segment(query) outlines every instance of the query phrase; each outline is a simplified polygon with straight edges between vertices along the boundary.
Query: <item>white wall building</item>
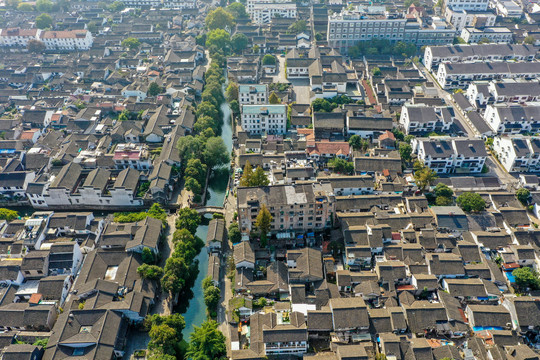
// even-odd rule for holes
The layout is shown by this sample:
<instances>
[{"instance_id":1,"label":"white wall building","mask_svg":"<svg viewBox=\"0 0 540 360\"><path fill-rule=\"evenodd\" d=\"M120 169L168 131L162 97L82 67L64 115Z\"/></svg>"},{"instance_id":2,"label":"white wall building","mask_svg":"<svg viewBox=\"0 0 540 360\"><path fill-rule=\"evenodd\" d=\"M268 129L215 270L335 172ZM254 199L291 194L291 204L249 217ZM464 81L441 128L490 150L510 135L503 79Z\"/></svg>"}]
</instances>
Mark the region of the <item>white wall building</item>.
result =
<instances>
[{"instance_id":1,"label":"white wall building","mask_svg":"<svg viewBox=\"0 0 540 360\"><path fill-rule=\"evenodd\" d=\"M86 30L73 30L71 31L43 31L40 36L40 40L45 44L47 50L88 50L92 47L93 41L92 34Z\"/></svg>"},{"instance_id":2,"label":"white wall building","mask_svg":"<svg viewBox=\"0 0 540 360\"><path fill-rule=\"evenodd\" d=\"M446 21L454 26L457 32L461 32L463 28L477 25L480 23L484 26L490 27L495 25L496 20L497 16L493 12L487 11L454 10L448 7L445 12L445 17Z\"/></svg>"},{"instance_id":3,"label":"white wall building","mask_svg":"<svg viewBox=\"0 0 540 360\"><path fill-rule=\"evenodd\" d=\"M461 32L461 37L468 43L475 44L487 39L491 43L509 43L513 41L513 35L512 31L507 28L503 27L486 27L482 29L478 29L473 27L465 27Z\"/></svg>"},{"instance_id":4,"label":"white wall building","mask_svg":"<svg viewBox=\"0 0 540 360\"><path fill-rule=\"evenodd\" d=\"M418 159L435 172L439 174L460 173L480 173L484 165L488 155L483 140L478 139L458 138L444 138L438 137L436 138L423 139L419 138L413 140L413 147L418 156Z\"/></svg>"},{"instance_id":5,"label":"white wall building","mask_svg":"<svg viewBox=\"0 0 540 360\"><path fill-rule=\"evenodd\" d=\"M444 3L445 8L450 8L453 10L466 10L483 11L487 10L489 4L489 0L445 0Z\"/></svg>"},{"instance_id":6,"label":"white wall building","mask_svg":"<svg viewBox=\"0 0 540 360\"><path fill-rule=\"evenodd\" d=\"M540 104L531 103L526 106L517 105L499 104L488 105L484 114L484 119L488 126L495 132L502 134L517 134L525 132L537 133L540 129Z\"/></svg>"},{"instance_id":7,"label":"white wall building","mask_svg":"<svg viewBox=\"0 0 540 360\"><path fill-rule=\"evenodd\" d=\"M241 123L242 129L253 134L260 134L264 132L270 134L282 134L286 132L287 114L287 105L269 105L266 104L262 105L242 105Z\"/></svg>"},{"instance_id":8,"label":"white wall building","mask_svg":"<svg viewBox=\"0 0 540 360\"><path fill-rule=\"evenodd\" d=\"M29 40L38 40L43 30L37 29L30 29L10 28L0 29L0 46L13 47L26 47Z\"/></svg>"},{"instance_id":9,"label":"white wall building","mask_svg":"<svg viewBox=\"0 0 540 360\"><path fill-rule=\"evenodd\" d=\"M243 85L238 85L239 89L239 105L252 105L263 104L268 103L268 85L264 84L257 84L249 85L251 84Z\"/></svg>"},{"instance_id":10,"label":"white wall building","mask_svg":"<svg viewBox=\"0 0 540 360\"><path fill-rule=\"evenodd\" d=\"M422 104L406 104L402 108L399 122L407 134L422 134L434 132L445 133L449 131L456 118L452 107L433 107Z\"/></svg>"},{"instance_id":11,"label":"white wall building","mask_svg":"<svg viewBox=\"0 0 540 360\"><path fill-rule=\"evenodd\" d=\"M273 18L277 16L284 18L297 18L297 12L296 3L258 3L254 4L251 15L252 20L256 24L265 24L270 23Z\"/></svg>"},{"instance_id":12,"label":"white wall building","mask_svg":"<svg viewBox=\"0 0 540 360\"><path fill-rule=\"evenodd\" d=\"M499 161L508 172L535 172L540 170L540 138L535 137L513 136L515 137L499 136L494 138L493 149Z\"/></svg>"}]
</instances>

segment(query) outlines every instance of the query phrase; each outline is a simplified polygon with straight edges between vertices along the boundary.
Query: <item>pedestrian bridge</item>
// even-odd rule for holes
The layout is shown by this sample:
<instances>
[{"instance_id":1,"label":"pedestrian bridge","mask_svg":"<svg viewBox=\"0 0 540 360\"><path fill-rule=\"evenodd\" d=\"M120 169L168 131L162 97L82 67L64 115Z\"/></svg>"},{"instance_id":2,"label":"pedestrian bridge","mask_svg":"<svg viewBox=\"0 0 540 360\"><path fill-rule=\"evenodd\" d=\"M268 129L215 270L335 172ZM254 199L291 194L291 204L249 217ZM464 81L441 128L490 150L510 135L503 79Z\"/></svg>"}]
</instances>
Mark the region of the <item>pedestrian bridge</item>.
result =
<instances>
[{"instance_id":1,"label":"pedestrian bridge","mask_svg":"<svg viewBox=\"0 0 540 360\"><path fill-rule=\"evenodd\" d=\"M221 213L219 214L225 215L225 209L224 207L214 206L207 206L203 207L199 207L194 209L199 213L197 214L203 215L217 213Z\"/></svg>"}]
</instances>

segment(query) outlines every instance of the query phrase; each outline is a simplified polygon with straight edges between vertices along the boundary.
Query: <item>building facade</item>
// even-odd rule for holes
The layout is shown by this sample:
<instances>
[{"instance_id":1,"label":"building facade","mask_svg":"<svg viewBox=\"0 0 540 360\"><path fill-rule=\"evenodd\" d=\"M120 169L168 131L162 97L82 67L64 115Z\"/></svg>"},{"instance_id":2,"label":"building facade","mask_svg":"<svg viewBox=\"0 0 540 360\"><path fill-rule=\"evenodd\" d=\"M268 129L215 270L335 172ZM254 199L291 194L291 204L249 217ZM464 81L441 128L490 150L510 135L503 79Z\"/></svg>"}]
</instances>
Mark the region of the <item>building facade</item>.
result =
<instances>
[{"instance_id":1,"label":"building facade","mask_svg":"<svg viewBox=\"0 0 540 360\"><path fill-rule=\"evenodd\" d=\"M252 134L260 134L264 133L273 134L283 134L286 132L287 116L287 105L270 105L265 104L261 105L242 105L241 125L244 130Z\"/></svg>"}]
</instances>

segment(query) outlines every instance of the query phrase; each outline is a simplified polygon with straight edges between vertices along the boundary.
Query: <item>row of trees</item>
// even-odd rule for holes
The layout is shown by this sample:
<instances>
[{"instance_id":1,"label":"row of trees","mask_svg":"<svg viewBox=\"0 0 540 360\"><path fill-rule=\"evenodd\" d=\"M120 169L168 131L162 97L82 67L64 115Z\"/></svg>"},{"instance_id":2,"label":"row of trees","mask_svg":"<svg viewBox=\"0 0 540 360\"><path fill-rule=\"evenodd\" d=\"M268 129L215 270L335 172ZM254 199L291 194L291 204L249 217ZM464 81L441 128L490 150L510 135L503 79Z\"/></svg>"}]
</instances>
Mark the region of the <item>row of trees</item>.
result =
<instances>
[{"instance_id":1,"label":"row of trees","mask_svg":"<svg viewBox=\"0 0 540 360\"><path fill-rule=\"evenodd\" d=\"M194 235L201 220L196 210L188 208L183 208L179 210L176 224L176 230L173 235L173 240L174 250L166 262L163 276L161 280L161 284L164 290L172 294L182 293L190 289L193 285L198 273L198 263L195 258L204 246L204 242L201 239Z\"/></svg>"},{"instance_id":2,"label":"row of trees","mask_svg":"<svg viewBox=\"0 0 540 360\"><path fill-rule=\"evenodd\" d=\"M0 208L0 220L5 220L9 222L17 218L18 218L18 212L16 211L4 208Z\"/></svg>"},{"instance_id":3,"label":"row of trees","mask_svg":"<svg viewBox=\"0 0 540 360\"><path fill-rule=\"evenodd\" d=\"M245 187L254 187L265 186L269 185L269 180L261 166L258 166L255 171L253 169L248 160L244 167L243 173L239 181L239 185Z\"/></svg>"},{"instance_id":4,"label":"row of trees","mask_svg":"<svg viewBox=\"0 0 540 360\"><path fill-rule=\"evenodd\" d=\"M195 113L196 117L196 121L194 125L194 135L185 136L180 138L177 144L183 163L185 186L187 190L192 191L195 195L195 201L199 202L206 182L206 178L209 170L228 163L230 159L226 146L221 137L215 136L221 133L221 128L223 124L223 116L220 110L220 106L225 100L222 91L222 87L225 81L223 74L223 70L218 63L212 62L205 76L206 83L202 96L202 101L197 107Z\"/></svg>"},{"instance_id":5,"label":"row of trees","mask_svg":"<svg viewBox=\"0 0 540 360\"><path fill-rule=\"evenodd\" d=\"M359 57L365 55L389 55L409 57L413 57L417 52L416 44L410 43L405 43L400 41L394 44L386 39L374 39L367 41L360 41L356 45L349 48L349 55L353 58Z\"/></svg>"},{"instance_id":6,"label":"row of trees","mask_svg":"<svg viewBox=\"0 0 540 360\"><path fill-rule=\"evenodd\" d=\"M217 309L221 295L220 289L216 286L215 286L213 281L210 277L206 277L203 281L202 286L203 290L204 301L207 308L207 314L209 318L214 319L217 317Z\"/></svg>"},{"instance_id":7,"label":"row of trees","mask_svg":"<svg viewBox=\"0 0 540 360\"><path fill-rule=\"evenodd\" d=\"M163 222L163 226L167 226L167 214L160 204L154 203L148 211L138 212L120 212L114 213L114 221L121 223L135 222L143 220L147 217L157 218Z\"/></svg>"},{"instance_id":8,"label":"row of trees","mask_svg":"<svg viewBox=\"0 0 540 360\"><path fill-rule=\"evenodd\" d=\"M315 99L312 103L312 107L314 112L332 112L336 108L344 104L349 104L355 101L349 97L345 95L341 95L332 98L326 99L319 98Z\"/></svg>"}]
</instances>

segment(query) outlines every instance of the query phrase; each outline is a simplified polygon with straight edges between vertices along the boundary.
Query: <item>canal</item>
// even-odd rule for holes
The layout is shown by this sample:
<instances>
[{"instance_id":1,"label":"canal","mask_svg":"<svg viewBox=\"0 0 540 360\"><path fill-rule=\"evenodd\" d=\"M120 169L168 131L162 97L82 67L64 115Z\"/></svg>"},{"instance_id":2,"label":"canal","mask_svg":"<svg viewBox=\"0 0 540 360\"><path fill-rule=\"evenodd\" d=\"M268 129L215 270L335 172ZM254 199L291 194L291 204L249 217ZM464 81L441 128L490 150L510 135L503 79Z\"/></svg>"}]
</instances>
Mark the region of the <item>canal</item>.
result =
<instances>
[{"instance_id":1,"label":"canal","mask_svg":"<svg viewBox=\"0 0 540 360\"><path fill-rule=\"evenodd\" d=\"M183 336L186 341L189 341L189 336L193 331L195 326L200 326L206 319L206 307L204 303L204 299L202 287L202 281L207 276L208 264L208 255L205 247L197 257L199 268L199 273L193 288L193 296L189 301L187 309L183 315L185 320L186 326L183 332ZM229 164L218 169L215 169L209 180L207 197L206 198L206 205L213 206L222 206L225 198L229 177ZM231 112L227 102L224 102L221 106L221 110L223 114L224 122L221 135L230 154L232 148L232 137ZM208 230L208 225L204 224L198 227L196 234L205 242Z\"/></svg>"}]
</instances>

